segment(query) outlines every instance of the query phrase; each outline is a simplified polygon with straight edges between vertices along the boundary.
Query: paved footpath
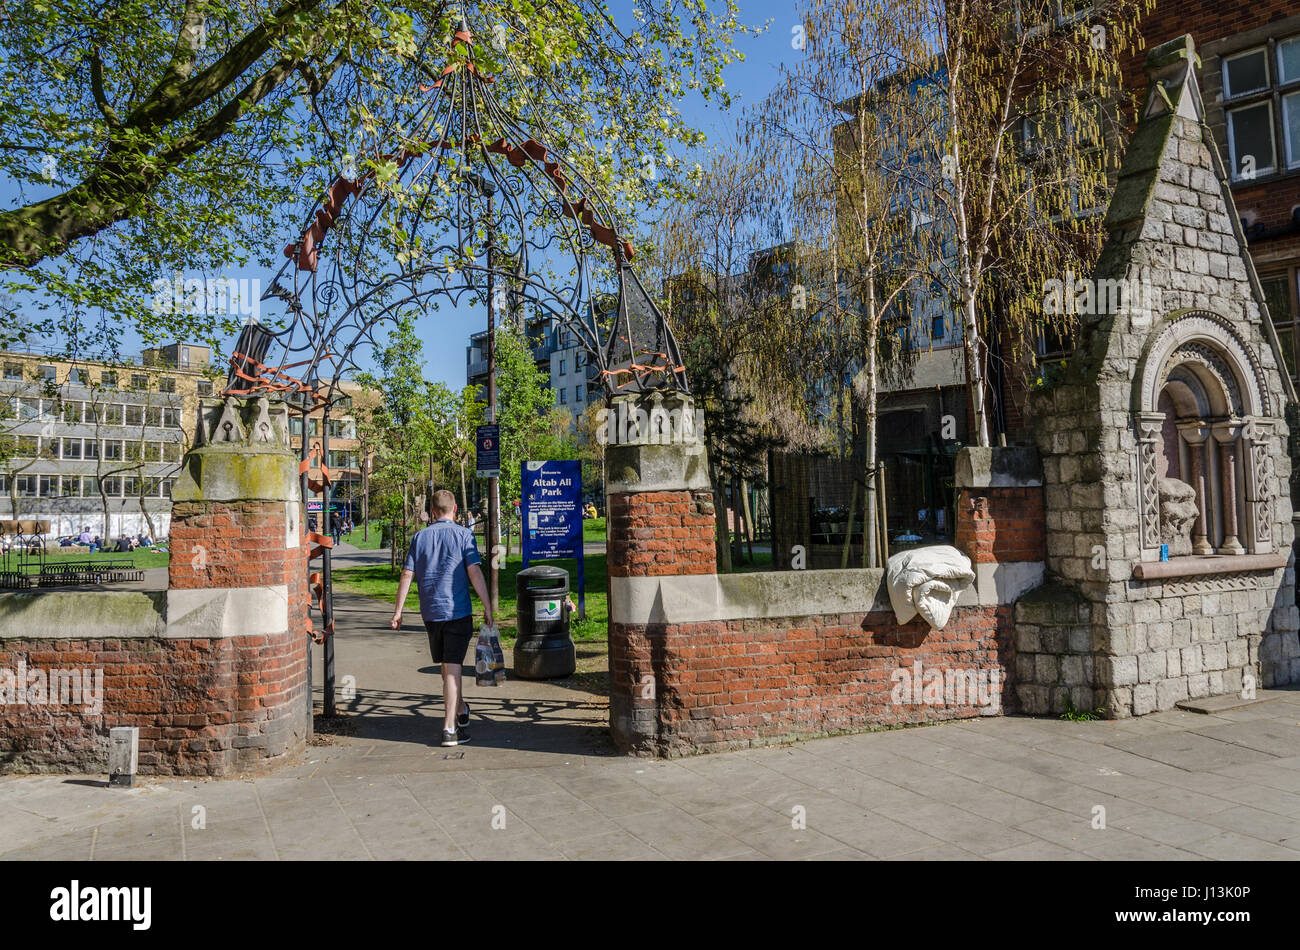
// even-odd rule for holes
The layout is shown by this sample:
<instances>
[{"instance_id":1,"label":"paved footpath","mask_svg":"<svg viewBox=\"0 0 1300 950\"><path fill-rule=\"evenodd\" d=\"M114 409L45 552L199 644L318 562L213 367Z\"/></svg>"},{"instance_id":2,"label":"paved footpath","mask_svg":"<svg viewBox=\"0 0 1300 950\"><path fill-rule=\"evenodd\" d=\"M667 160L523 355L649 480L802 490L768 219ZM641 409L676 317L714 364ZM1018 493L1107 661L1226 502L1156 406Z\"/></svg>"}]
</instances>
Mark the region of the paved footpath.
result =
<instances>
[{"instance_id":1,"label":"paved footpath","mask_svg":"<svg viewBox=\"0 0 1300 950\"><path fill-rule=\"evenodd\" d=\"M588 690L598 679L592 673L546 684L512 680L500 688L466 685L474 713L471 744L448 751L437 745L441 724L440 686L422 629L386 630L391 608L368 598L339 596L338 675L356 682L340 734L319 736L300 761L263 777L217 781L144 778L135 790L108 790L102 776L0 777L0 859L768 859L1300 859L1300 691L1263 691L1268 702L1216 715L1171 711L1134 720L1080 723L1013 717L972 720L667 761L618 757L607 740L605 698Z\"/></svg>"}]
</instances>

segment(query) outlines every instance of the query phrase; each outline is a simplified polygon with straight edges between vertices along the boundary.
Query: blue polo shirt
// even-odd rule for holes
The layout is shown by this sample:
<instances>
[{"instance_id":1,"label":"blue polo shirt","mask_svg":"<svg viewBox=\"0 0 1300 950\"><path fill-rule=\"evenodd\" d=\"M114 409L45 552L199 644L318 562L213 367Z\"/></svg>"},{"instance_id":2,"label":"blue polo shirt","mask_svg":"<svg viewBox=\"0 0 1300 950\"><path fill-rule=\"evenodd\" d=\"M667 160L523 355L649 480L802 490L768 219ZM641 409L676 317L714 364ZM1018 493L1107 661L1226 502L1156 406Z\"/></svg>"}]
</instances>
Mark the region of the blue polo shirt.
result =
<instances>
[{"instance_id":1,"label":"blue polo shirt","mask_svg":"<svg viewBox=\"0 0 1300 950\"><path fill-rule=\"evenodd\" d=\"M414 535L403 569L414 572L422 618L426 621L446 621L469 616L473 610L466 567L481 563L474 535L469 529L455 523L449 518L440 518Z\"/></svg>"}]
</instances>

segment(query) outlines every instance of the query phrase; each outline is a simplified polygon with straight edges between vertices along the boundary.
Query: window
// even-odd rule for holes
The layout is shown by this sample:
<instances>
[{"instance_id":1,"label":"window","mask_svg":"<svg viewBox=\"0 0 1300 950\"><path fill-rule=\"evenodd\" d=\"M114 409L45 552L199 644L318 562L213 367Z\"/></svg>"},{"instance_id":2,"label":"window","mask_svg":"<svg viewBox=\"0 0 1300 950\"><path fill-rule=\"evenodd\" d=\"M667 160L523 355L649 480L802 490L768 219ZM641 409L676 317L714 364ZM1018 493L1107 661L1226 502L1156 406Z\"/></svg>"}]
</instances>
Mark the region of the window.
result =
<instances>
[{"instance_id":1,"label":"window","mask_svg":"<svg viewBox=\"0 0 1300 950\"><path fill-rule=\"evenodd\" d=\"M119 497L122 493L121 479L116 476L110 476L100 480L100 490L105 496L114 497Z\"/></svg>"},{"instance_id":2,"label":"window","mask_svg":"<svg viewBox=\"0 0 1300 950\"><path fill-rule=\"evenodd\" d=\"M559 360L559 373L561 376L565 375L567 371L566 368L567 361L564 359Z\"/></svg>"},{"instance_id":3,"label":"window","mask_svg":"<svg viewBox=\"0 0 1300 950\"><path fill-rule=\"evenodd\" d=\"M1234 182L1248 181L1284 170L1300 168L1300 36L1291 36L1266 45L1225 56L1221 64L1227 140Z\"/></svg>"},{"instance_id":4,"label":"window","mask_svg":"<svg viewBox=\"0 0 1300 950\"><path fill-rule=\"evenodd\" d=\"M181 428L180 417L179 410L172 408L164 408L162 412L162 426L168 428Z\"/></svg>"},{"instance_id":5,"label":"window","mask_svg":"<svg viewBox=\"0 0 1300 950\"><path fill-rule=\"evenodd\" d=\"M939 315L932 318L932 323L931 338L936 341L943 340L946 334L946 323L945 316Z\"/></svg>"},{"instance_id":6,"label":"window","mask_svg":"<svg viewBox=\"0 0 1300 950\"><path fill-rule=\"evenodd\" d=\"M567 404L567 390L562 387L559 391L559 404Z\"/></svg>"},{"instance_id":7,"label":"window","mask_svg":"<svg viewBox=\"0 0 1300 950\"><path fill-rule=\"evenodd\" d=\"M116 389L118 385L118 374L116 371L106 370L101 373L100 384L103 388L110 389Z\"/></svg>"},{"instance_id":8,"label":"window","mask_svg":"<svg viewBox=\"0 0 1300 950\"><path fill-rule=\"evenodd\" d=\"M22 363L6 361L3 365L3 378L8 379L22 379Z\"/></svg>"},{"instance_id":9,"label":"window","mask_svg":"<svg viewBox=\"0 0 1300 950\"><path fill-rule=\"evenodd\" d=\"M94 439L85 439L83 449L83 459L92 460L98 459L99 455L99 442Z\"/></svg>"},{"instance_id":10,"label":"window","mask_svg":"<svg viewBox=\"0 0 1300 950\"><path fill-rule=\"evenodd\" d=\"M1287 95L1282 99L1283 127L1285 131L1285 148L1288 168L1300 167L1300 90Z\"/></svg>"},{"instance_id":11,"label":"window","mask_svg":"<svg viewBox=\"0 0 1300 950\"><path fill-rule=\"evenodd\" d=\"M196 392L198 396L211 396L213 393L213 384L211 380L201 379L196 382Z\"/></svg>"},{"instance_id":12,"label":"window","mask_svg":"<svg viewBox=\"0 0 1300 950\"><path fill-rule=\"evenodd\" d=\"M159 377L158 389L160 393L175 393L175 379L171 377Z\"/></svg>"},{"instance_id":13,"label":"window","mask_svg":"<svg viewBox=\"0 0 1300 950\"><path fill-rule=\"evenodd\" d=\"M299 416L290 417L289 427L291 436L301 436L302 432L302 418Z\"/></svg>"},{"instance_id":14,"label":"window","mask_svg":"<svg viewBox=\"0 0 1300 950\"><path fill-rule=\"evenodd\" d=\"M111 461L123 460L124 456L123 442L119 440L109 440L104 442L104 450L103 459Z\"/></svg>"},{"instance_id":15,"label":"window","mask_svg":"<svg viewBox=\"0 0 1300 950\"><path fill-rule=\"evenodd\" d=\"M37 476L39 484L38 489L39 497L46 498L50 498L57 497L59 493L58 476L46 475Z\"/></svg>"},{"instance_id":16,"label":"window","mask_svg":"<svg viewBox=\"0 0 1300 950\"><path fill-rule=\"evenodd\" d=\"M131 374L130 388L134 391L145 391L148 387L148 380L146 374Z\"/></svg>"},{"instance_id":17,"label":"window","mask_svg":"<svg viewBox=\"0 0 1300 950\"><path fill-rule=\"evenodd\" d=\"M1225 57L1223 61L1224 87L1225 98L1234 98L1267 89L1269 84L1267 50L1263 47Z\"/></svg>"},{"instance_id":18,"label":"window","mask_svg":"<svg viewBox=\"0 0 1300 950\"><path fill-rule=\"evenodd\" d=\"M1228 139L1234 179L1247 180L1277 171L1272 130L1272 101L1265 101L1227 112Z\"/></svg>"},{"instance_id":19,"label":"window","mask_svg":"<svg viewBox=\"0 0 1300 950\"><path fill-rule=\"evenodd\" d=\"M315 438L319 437L319 427L320 419L316 417L309 418L308 427L308 432L309 438Z\"/></svg>"},{"instance_id":20,"label":"window","mask_svg":"<svg viewBox=\"0 0 1300 950\"><path fill-rule=\"evenodd\" d=\"M1297 338L1297 319L1300 314L1300 261L1281 273L1261 276L1261 285L1277 335L1283 359L1292 378L1297 378L1297 348L1300 344Z\"/></svg>"},{"instance_id":21,"label":"window","mask_svg":"<svg viewBox=\"0 0 1300 950\"><path fill-rule=\"evenodd\" d=\"M159 427L162 423L162 413L160 407L149 406L145 410L145 425L152 427Z\"/></svg>"},{"instance_id":22,"label":"window","mask_svg":"<svg viewBox=\"0 0 1300 950\"><path fill-rule=\"evenodd\" d=\"M36 497L37 489L37 476L21 475L14 478L16 494L21 497Z\"/></svg>"},{"instance_id":23,"label":"window","mask_svg":"<svg viewBox=\"0 0 1300 950\"><path fill-rule=\"evenodd\" d=\"M161 497L170 498L172 489L173 481L172 479L162 479L160 482L160 493Z\"/></svg>"},{"instance_id":24,"label":"window","mask_svg":"<svg viewBox=\"0 0 1300 950\"><path fill-rule=\"evenodd\" d=\"M52 382L56 381L56 371L54 366L50 365L40 365L37 367L36 378L42 380L47 380Z\"/></svg>"},{"instance_id":25,"label":"window","mask_svg":"<svg viewBox=\"0 0 1300 950\"><path fill-rule=\"evenodd\" d=\"M82 440L79 438L62 438L62 458L78 460L82 458Z\"/></svg>"},{"instance_id":26,"label":"window","mask_svg":"<svg viewBox=\"0 0 1300 950\"><path fill-rule=\"evenodd\" d=\"M110 425L119 426L123 425L124 413L124 406L121 404L109 404L104 407L103 422L106 425Z\"/></svg>"},{"instance_id":27,"label":"window","mask_svg":"<svg viewBox=\"0 0 1300 950\"><path fill-rule=\"evenodd\" d=\"M127 497L137 496L139 492L140 483L138 478L134 476L126 476L122 478L122 494Z\"/></svg>"},{"instance_id":28,"label":"window","mask_svg":"<svg viewBox=\"0 0 1300 950\"><path fill-rule=\"evenodd\" d=\"M583 402L582 391L582 386L574 386L574 401L578 403Z\"/></svg>"},{"instance_id":29,"label":"window","mask_svg":"<svg viewBox=\"0 0 1300 950\"><path fill-rule=\"evenodd\" d=\"M164 442L162 445L162 461L179 461L181 457L181 443L177 442Z\"/></svg>"},{"instance_id":30,"label":"window","mask_svg":"<svg viewBox=\"0 0 1300 950\"><path fill-rule=\"evenodd\" d=\"M61 414L63 423L72 424L81 423L85 409L85 402L65 402Z\"/></svg>"},{"instance_id":31,"label":"window","mask_svg":"<svg viewBox=\"0 0 1300 950\"><path fill-rule=\"evenodd\" d=\"M15 439L15 456L22 458L35 458L39 457L39 446L37 436L18 435Z\"/></svg>"},{"instance_id":32,"label":"window","mask_svg":"<svg viewBox=\"0 0 1300 950\"><path fill-rule=\"evenodd\" d=\"M60 494L64 497L79 497L81 493L80 480L80 476L65 476L61 476L61 489Z\"/></svg>"},{"instance_id":33,"label":"window","mask_svg":"<svg viewBox=\"0 0 1300 950\"><path fill-rule=\"evenodd\" d=\"M88 376L85 371L78 367L73 367L69 370L68 383L74 385L86 385Z\"/></svg>"},{"instance_id":34,"label":"window","mask_svg":"<svg viewBox=\"0 0 1300 950\"><path fill-rule=\"evenodd\" d=\"M125 416L125 424L128 426L139 426L143 424L144 416L144 407L139 405L128 404L124 406Z\"/></svg>"},{"instance_id":35,"label":"window","mask_svg":"<svg viewBox=\"0 0 1300 950\"><path fill-rule=\"evenodd\" d=\"M19 397L17 407L17 417L19 422L34 420L40 418L40 399L25 397Z\"/></svg>"}]
</instances>

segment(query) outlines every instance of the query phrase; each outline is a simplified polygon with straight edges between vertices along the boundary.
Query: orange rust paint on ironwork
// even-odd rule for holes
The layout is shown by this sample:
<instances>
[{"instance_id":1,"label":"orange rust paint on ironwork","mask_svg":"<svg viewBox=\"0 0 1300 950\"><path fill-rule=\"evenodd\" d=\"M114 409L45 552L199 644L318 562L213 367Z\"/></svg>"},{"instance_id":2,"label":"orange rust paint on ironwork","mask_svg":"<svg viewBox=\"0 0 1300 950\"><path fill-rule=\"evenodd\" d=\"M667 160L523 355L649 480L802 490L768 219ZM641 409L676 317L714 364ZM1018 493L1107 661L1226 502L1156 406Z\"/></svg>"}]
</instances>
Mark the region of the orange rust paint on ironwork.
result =
<instances>
[{"instance_id":1,"label":"orange rust paint on ironwork","mask_svg":"<svg viewBox=\"0 0 1300 950\"><path fill-rule=\"evenodd\" d=\"M529 159L541 164L544 172L556 186L560 194L562 211L587 228L596 241L614 249L620 245L620 239L615 229L600 222L588 204L587 196L581 196L576 204L568 198L567 193L570 182L561 172L559 163L550 160L546 147L532 138L528 139L518 146L502 138L485 146L487 151L504 155L513 167L520 167ZM631 241L621 241L623 254L629 262L634 259L634 253Z\"/></svg>"},{"instance_id":2,"label":"orange rust paint on ironwork","mask_svg":"<svg viewBox=\"0 0 1300 950\"><path fill-rule=\"evenodd\" d=\"M224 389L222 395L246 396L259 393L292 392L308 394L318 404L325 402L325 397L302 381L287 374L285 370L299 366L308 365L310 361L302 361L281 367L270 367L240 352L234 352L230 359L233 375L249 384L246 388L238 389L231 387ZM261 375L251 376L243 370L243 364L252 364ZM286 381L280 383L277 378Z\"/></svg>"},{"instance_id":3,"label":"orange rust paint on ironwork","mask_svg":"<svg viewBox=\"0 0 1300 950\"><path fill-rule=\"evenodd\" d=\"M375 177L373 169L353 180L339 174L330 185L325 202L317 212L315 221L307 229L297 243L286 245L284 252L286 257L297 261L299 270L315 272L318 262L318 246L337 219L347 198L360 193L369 181ZM386 153L378 156L379 161L396 161L398 168L402 168L413 158L422 157L424 151L409 151L404 148L395 153Z\"/></svg>"}]
</instances>

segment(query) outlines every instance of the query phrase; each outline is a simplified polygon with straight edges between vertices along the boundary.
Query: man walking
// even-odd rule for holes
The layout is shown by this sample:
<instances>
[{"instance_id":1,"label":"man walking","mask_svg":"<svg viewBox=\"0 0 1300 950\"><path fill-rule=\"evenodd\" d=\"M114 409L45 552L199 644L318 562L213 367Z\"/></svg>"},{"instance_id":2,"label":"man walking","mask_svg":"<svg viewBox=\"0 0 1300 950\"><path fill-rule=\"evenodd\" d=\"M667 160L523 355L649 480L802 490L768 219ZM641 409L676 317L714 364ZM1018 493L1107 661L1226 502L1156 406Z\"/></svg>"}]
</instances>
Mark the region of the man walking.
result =
<instances>
[{"instance_id":1,"label":"man walking","mask_svg":"<svg viewBox=\"0 0 1300 950\"><path fill-rule=\"evenodd\" d=\"M412 581L416 581L421 612L428 634L432 659L441 666L445 708L442 746L454 746L468 741L469 705L462 700L462 667L473 633L472 603L469 591L471 583L484 607L486 622L491 625L495 622L473 532L455 523L456 506L454 496L448 490L438 490L431 497L436 520L413 537L399 582L395 611L389 626L395 631L401 628L402 612Z\"/></svg>"}]
</instances>

